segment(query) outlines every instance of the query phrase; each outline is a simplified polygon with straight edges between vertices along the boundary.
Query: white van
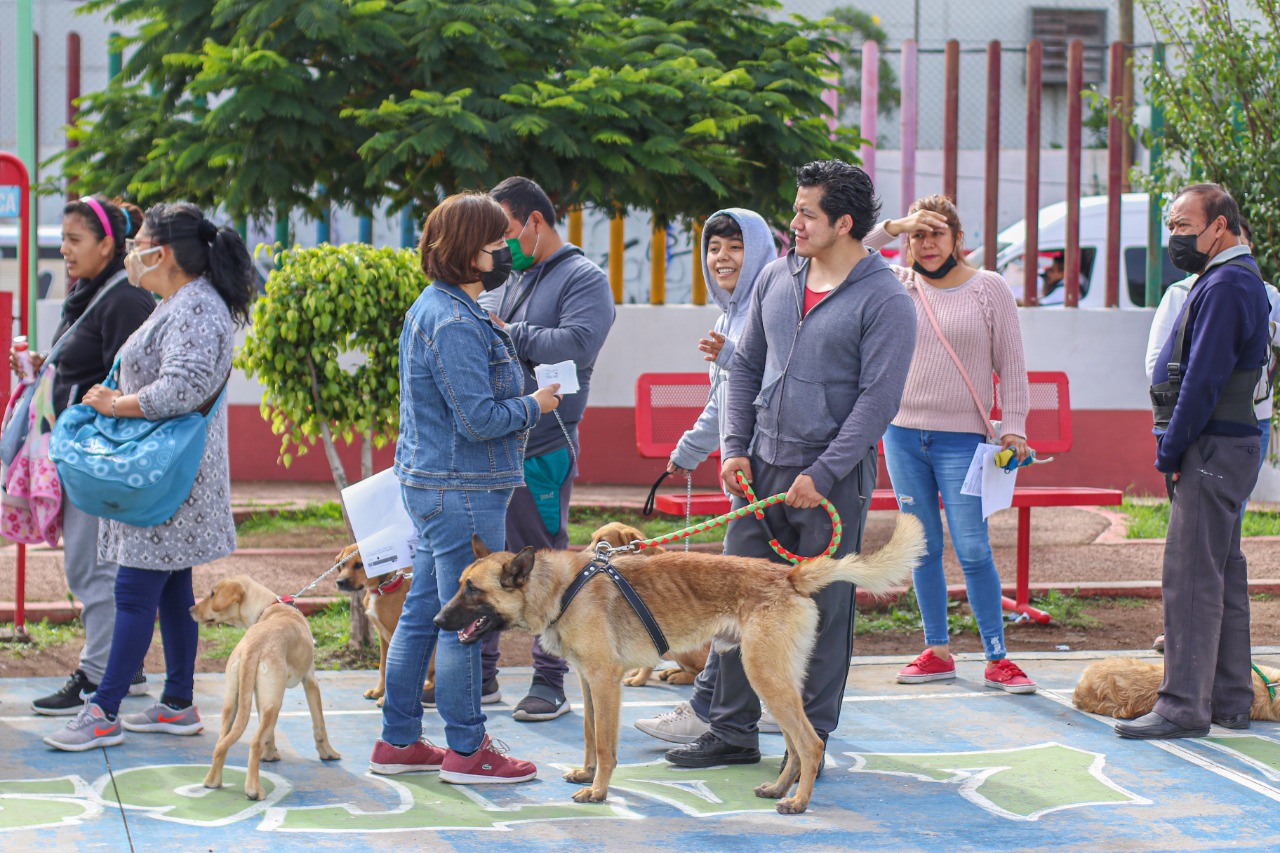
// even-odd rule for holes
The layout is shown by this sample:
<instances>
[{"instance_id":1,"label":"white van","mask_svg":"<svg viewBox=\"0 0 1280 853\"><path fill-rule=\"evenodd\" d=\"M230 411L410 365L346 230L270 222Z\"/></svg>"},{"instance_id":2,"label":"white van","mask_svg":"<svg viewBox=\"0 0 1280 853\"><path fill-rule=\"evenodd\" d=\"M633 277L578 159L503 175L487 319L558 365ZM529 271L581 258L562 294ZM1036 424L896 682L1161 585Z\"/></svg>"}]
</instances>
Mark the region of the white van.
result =
<instances>
[{"instance_id":1,"label":"white van","mask_svg":"<svg viewBox=\"0 0 1280 853\"><path fill-rule=\"evenodd\" d=\"M1121 195L1120 260L1119 305L1123 308L1145 308L1148 195L1143 192ZM1108 243L1106 195L1081 198L1079 235L1081 280L1080 307L1105 307L1106 285L1106 255ZM1006 278L1016 297L1021 298L1024 292L1025 219L998 233L996 269ZM1041 208L1039 215L1038 257L1035 266L1037 276L1051 264L1055 255L1064 255L1067 206L1064 201ZM1171 284L1187 276L1175 267L1164 248L1161 293ZM1161 246L1167 245L1168 233L1162 222L1160 230ZM1055 292L1049 295L1050 301L1061 305L1061 296ZM982 255L980 248L970 257L980 264Z\"/></svg>"},{"instance_id":2,"label":"white van","mask_svg":"<svg viewBox=\"0 0 1280 853\"><path fill-rule=\"evenodd\" d=\"M62 237L60 225L40 225L37 234L38 253L37 270L37 298L61 298L65 295L66 273L65 263L60 253ZM20 303L19 291L21 280L18 247L20 228L16 222L0 223L0 291L14 293L14 311L16 316Z\"/></svg>"}]
</instances>

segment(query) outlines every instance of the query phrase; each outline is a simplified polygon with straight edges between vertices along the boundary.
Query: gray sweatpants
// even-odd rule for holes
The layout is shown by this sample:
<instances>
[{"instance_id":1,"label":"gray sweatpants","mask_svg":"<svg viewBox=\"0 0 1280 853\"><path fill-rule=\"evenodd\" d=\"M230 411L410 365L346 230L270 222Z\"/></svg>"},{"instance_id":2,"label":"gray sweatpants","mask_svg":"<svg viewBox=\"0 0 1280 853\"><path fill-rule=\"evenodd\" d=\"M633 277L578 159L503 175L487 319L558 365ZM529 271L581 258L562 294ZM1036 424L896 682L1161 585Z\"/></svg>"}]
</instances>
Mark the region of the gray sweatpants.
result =
<instances>
[{"instance_id":1,"label":"gray sweatpants","mask_svg":"<svg viewBox=\"0 0 1280 853\"><path fill-rule=\"evenodd\" d=\"M1182 456L1179 479L1173 490L1171 513L1164 556L1163 589L1165 641L1165 672L1154 711L1184 728L1208 727L1212 716L1249 713L1253 698L1247 565L1241 549L1242 506L1257 482L1260 438L1201 435Z\"/></svg>"},{"instance_id":2,"label":"gray sweatpants","mask_svg":"<svg viewBox=\"0 0 1280 853\"><path fill-rule=\"evenodd\" d=\"M117 563L100 561L98 557L99 518L85 513L64 499L63 506L63 533L64 569L69 589L82 606L81 617L86 637L78 666L92 683L99 684L105 672L115 621L114 587L118 568Z\"/></svg>"},{"instance_id":3,"label":"gray sweatpants","mask_svg":"<svg viewBox=\"0 0 1280 853\"><path fill-rule=\"evenodd\" d=\"M835 583L813 596L820 613L817 639L802 691L806 713L819 736L825 739L838 726L853 645L855 590L851 583ZM696 695L711 687L710 703L706 714L712 733L725 742L743 748L757 748L761 704L745 675L738 647L718 655L695 685L695 710L701 703ZM828 497L842 517L843 535L836 557L859 551L877 471L877 453L874 447L848 477L836 482ZM777 505L766 510L766 517L781 546L802 556L818 555L828 547L832 533L830 517L822 508L803 510ZM730 522L725 541L725 555L764 557L786 564L772 549L763 525L752 515ZM803 469L768 465L752 455L753 489L760 498L787 491ZM735 497L733 507L745 506L746 501Z\"/></svg>"}]
</instances>

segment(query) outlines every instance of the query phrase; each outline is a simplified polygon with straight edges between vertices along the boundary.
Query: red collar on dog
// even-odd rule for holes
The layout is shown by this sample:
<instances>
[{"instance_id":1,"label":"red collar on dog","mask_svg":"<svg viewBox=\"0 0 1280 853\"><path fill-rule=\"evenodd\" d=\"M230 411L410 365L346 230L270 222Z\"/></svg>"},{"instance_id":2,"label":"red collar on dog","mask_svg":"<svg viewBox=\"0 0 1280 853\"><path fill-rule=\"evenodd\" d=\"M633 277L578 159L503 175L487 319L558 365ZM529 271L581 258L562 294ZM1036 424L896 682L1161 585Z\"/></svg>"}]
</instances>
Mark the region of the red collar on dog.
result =
<instances>
[{"instance_id":1,"label":"red collar on dog","mask_svg":"<svg viewBox=\"0 0 1280 853\"><path fill-rule=\"evenodd\" d=\"M297 600L295 596L289 595L285 595L281 596L277 596L277 602L286 605L297 608Z\"/></svg>"},{"instance_id":2,"label":"red collar on dog","mask_svg":"<svg viewBox=\"0 0 1280 853\"><path fill-rule=\"evenodd\" d=\"M392 578L384 582L370 592L376 595L387 595L395 592L402 585L406 578L404 573L397 571Z\"/></svg>"}]
</instances>

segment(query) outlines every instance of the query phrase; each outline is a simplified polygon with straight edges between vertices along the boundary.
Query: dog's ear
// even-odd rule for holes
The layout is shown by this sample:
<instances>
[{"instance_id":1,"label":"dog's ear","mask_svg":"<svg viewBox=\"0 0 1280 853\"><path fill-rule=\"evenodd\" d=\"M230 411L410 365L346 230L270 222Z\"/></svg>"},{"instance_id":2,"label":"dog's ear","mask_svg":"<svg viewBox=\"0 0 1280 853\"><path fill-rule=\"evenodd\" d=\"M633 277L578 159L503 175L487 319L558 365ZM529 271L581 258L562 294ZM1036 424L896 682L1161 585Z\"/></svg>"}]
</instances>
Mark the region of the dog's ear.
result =
<instances>
[{"instance_id":1,"label":"dog's ear","mask_svg":"<svg viewBox=\"0 0 1280 853\"><path fill-rule=\"evenodd\" d=\"M524 586L535 563L535 554L533 546L528 546L523 549L504 566L501 579L502 586L507 589L516 589Z\"/></svg>"},{"instance_id":2,"label":"dog's ear","mask_svg":"<svg viewBox=\"0 0 1280 853\"><path fill-rule=\"evenodd\" d=\"M480 559L484 557L489 556L492 552L487 547L482 539L478 535L473 533L472 542L473 552L476 559Z\"/></svg>"},{"instance_id":3,"label":"dog's ear","mask_svg":"<svg viewBox=\"0 0 1280 853\"><path fill-rule=\"evenodd\" d=\"M243 602L245 595L244 587L238 582L230 580L224 580L217 585L213 592L212 609L216 612L224 611L234 604Z\"/></svg>"},{"instance_id":4,"label":"dog's ear","mask_svg":"<svg viewBox=\"0 0 1280 853\"><path fill-rule=\"evenodd\" d=\"M635 541L645 540L645 536L641 531L634 527L625 524L620 534L623 541L619 544L624 547Z\"/></svg>"}]
</instances>

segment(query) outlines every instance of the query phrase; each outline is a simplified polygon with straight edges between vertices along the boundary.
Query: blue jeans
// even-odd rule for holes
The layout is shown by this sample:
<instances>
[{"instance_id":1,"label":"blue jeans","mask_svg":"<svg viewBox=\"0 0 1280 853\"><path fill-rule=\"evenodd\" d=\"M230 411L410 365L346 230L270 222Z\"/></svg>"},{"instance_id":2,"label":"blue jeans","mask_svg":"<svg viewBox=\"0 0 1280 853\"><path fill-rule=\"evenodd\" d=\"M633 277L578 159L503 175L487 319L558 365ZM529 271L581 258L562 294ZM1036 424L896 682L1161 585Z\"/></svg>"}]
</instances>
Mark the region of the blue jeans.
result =
<instances>
[{"instance_id":1,"label":"blue jeans","mask_svg":"<svg viewBox=\"0 0 1280 853\"><path fill-rule=\"evenodd\" d=\"M444 723L446 743L452 750L466 754L476 751L483 743L486 716L481 712L481 644L461 645L455 632L439 632L433 621L443 604L457 594L461 573L474 559L471 538L474 532L494 551L504 548L506 509L513 490L439 490L402 486L402 500L419 533L413 568L414 580L387 654L382 740L401 745L414 743L422 736L421 692L432 651L436 650L436 706Z\"/></svg>"},{"instance_id":2,"label":"blue jeans","mask_svg":"<svg viewBox=\"0 0 1280 853\"><path fill-rule=\"evenodd\" d=\"M943 566L944 537L938 502L939 494L945 507L948 531L964 574L969 603L977 622L987 660L998 660L1006 657L1001 584L991 551L987 522L982 516L981 498L960 493L974 451L986 438L978 434L910 429L890 425L884 437L886 463L901 510L920 519L926 532L927 554L912 576L923 621L927 646L948 646L947 587Z\"/></svg>"}]
</instances>

